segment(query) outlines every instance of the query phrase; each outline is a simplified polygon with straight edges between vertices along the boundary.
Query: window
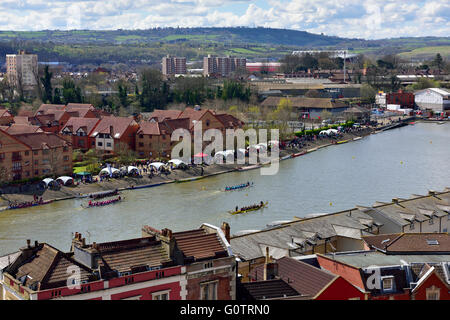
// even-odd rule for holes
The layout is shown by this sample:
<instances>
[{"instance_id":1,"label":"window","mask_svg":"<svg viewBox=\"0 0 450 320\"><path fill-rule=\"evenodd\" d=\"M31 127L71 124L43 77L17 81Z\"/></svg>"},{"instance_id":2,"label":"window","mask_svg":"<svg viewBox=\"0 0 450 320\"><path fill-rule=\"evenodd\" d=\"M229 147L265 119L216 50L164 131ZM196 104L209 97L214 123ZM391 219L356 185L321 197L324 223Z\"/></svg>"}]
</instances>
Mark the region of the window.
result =
<instances>
[{"instance_id":1,"label":"window","mask_svg":"<svg viewBox=\"0 0 450 320\"><path fill-rule=\"evenodd\" d=\"M63 159L64 161L68 161L69 159L69 157L68 156L64 156Z\"/></svg>"},{"instance_id":2,"label":"window","mask_svg":"<svg viewBox=\"0 0 450 320\"><path fill-rule=\"evenodd\" d=\"M96 144L100 147L104 145L103 144L102 142L98 142L98 144Z\"/></svg>"},{"instance_id":3,"label":"window","mask_svg":"<svg viewBox=\"0 0 450 320\"><path fill-rule=\"evenodd\" d=\"M38 160L35 160L34 163L36 165L38 165L39 161L38 163Z\"/></svg>"},{"instance_id":4,"label":"window","mask_svg":"<svg viewBox=\"0 0 450 320\"><path fill-rule=\"evenodd\" d=\"M35 170L35 175L39 175L39 170Z\"/></svg>"},{"instance_id":5,"label":"window","mask_svg":"<svg viewBox=\"0 0 450 320\"><path fill-rule=\"evenodd\" d=\"M217 300L217 287L218 281L212 281L214 282L209 282L201 284L200 283L201 293L201 300Z\"/></svg>"},{"instance_id":6,"label":"window","mask_svg":"<svg viewBox=\"0 0 450 320\"><path fill-rule=\"evenodd\" d=\"M33 153L34 155L38 155L38 151L33 151Z\"/></svg>"},{"instance_id":7,"label":"window","mask_svg":"<svg viewBox=\"0 0 450 320\"><path fill-rule=\"evenodd\" d=\"M25 156L29 156L29 151L25 151Z\"/></svg>"},{"instance_id":8,"label":"window","mask_svg":"<svg viewBox=\"0 0 450 320\"><path fill-rule=\"evenodd\" d=\"M440 300L440 289L434 286L434 285L431 287L426 289L426 299L429 300Z\"/></svg>"},{"instance_id":9,"label":"window","mask_svg":"<svg viewBox=\"0 0 450 320\"><path fill-rule=\"evenodd\" d=\"M43 155L48 155L50 151L49 149L45 149L42 151Z\"/></svg>"},{"instance_id":10,"label":"window","mask_svg":"<svg viewBox=\"0 0 450 320\"><path fill-rule=\"evenodd\" d=\"M382 283L384 292L385 291L389 291L393 290L393 277L384 277L386 278L382 278Z\"/></svg>"},{"instance_id":11,"label":"window","mask_svg":"<svg viewBox=\"0 0 450 320\"><path fill-rule=\"evenodd\" d=\"M45 164L49 164L49 159L43 159L42 162L42 164L47 165Z\"/></svg>"},{"instance_id":12,"label":"window","mask_svg":"<svg viewBox=\"0 0 450 320\"><path fill-rule=\"evenodd\" d=\"M63 147L63 152L66 152L70 149L66 146Z\"/></svg>"},{"instance_id":13,"label":"window","mask_svg":"<svg viewBox=\"0 0 450 320\"><path fill-rule=\"evenodd\" d=\"M140 142L139 143L139 147L143 147L144 145L144 143Z\"/></svg>"},{"instance_id":14,"label":"window","mask_svg":"<svg viewBox=\"0 0 450 320\"><path fill-rule=\"evenodd\" d=\"M209 127L210 123L210 121L208 120L206 120L206 126Z\"/></svg>"},{"instance_id":15,"label":"window","mask_svg":"<svg viewBox=\"0 0 450 320\"><path fill-rule=\"evenodd\" d=\"M144 136L141 134L139 136L140 139L143 139Z\"/></svg>"},{"instance_id":16,"label":"window","mask_svg":"<svg viewBox=\"0 0 450 320\"><path fill-rule=\"evenodd\" d=\"M0 153L0 160L6 159L5 158L5 153ZM450 215L449 216L450 218Z\"/></svg>"},{"instance_id":17,"label":"window","mask_svg":"<svg viewBox=\"0 0 450 320\"><path fill-rule=\"evenodd\" d=\"M112 146L110 142L109 141L106 145L107 147L111 147Z\"/></svg>"},{"instance_id":18,"label":"window","mask_svg":"<svg viewBox=\"0 0 450 320\"><path fill-rule=\"evenodd\" d=\"M213 263L211 262L207 262L209 263L205 263L204 266L205 269L212 268L213 267Z\"/></svg>"},{"instance_id":19,"label":"window","mask_svg":"<svg viewBox=\"0 0 450 320\"><path fill-rule=\"evenodd\" d=\"M167 291L163 291L152 293L152 300L169 300L169 295L170 291L169 290Z\"/></svg>"}]
</instances>

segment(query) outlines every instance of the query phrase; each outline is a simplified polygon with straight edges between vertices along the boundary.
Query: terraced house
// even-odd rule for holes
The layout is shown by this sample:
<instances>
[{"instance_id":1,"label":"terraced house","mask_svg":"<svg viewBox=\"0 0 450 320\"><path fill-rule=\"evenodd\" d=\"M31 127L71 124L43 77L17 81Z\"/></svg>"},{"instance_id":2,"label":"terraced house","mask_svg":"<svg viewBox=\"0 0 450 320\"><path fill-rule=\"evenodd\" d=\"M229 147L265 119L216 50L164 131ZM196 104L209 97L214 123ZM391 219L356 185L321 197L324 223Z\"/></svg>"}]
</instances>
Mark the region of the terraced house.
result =
<instances>
[{"instance_id":1,"label":"terraced house","mask_svg":"<svg viewBox=\"0 0 450 320\"><path fill-rule=\"evenodd\" d=\"M157 230L147 226L143 228L144 236L140 238L102 243L87 244L81 234L76 232L72 241L71 252L64 253L48 244L35 242L33 246L30 241L17 252L0 257L0 290L2 299L21 300L167 300L204 299L206 300L235 299L235 262L222 232L219 228L205 224L198 229L182 232L172 233L169 229Z\"/></svg>"}]
</instances>

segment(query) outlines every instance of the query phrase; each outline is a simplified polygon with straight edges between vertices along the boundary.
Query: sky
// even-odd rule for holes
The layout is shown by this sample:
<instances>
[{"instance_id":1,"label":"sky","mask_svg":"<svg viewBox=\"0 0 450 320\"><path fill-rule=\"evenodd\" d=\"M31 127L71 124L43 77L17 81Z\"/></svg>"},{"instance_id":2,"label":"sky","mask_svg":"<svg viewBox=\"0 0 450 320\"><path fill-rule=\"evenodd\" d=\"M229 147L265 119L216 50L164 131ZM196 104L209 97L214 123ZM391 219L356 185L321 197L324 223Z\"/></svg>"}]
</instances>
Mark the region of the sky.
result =
<instances>
[{"instance_id":1,"label":"sky","mask_svg":"<svg viewBox=\"0 0 450 320\"><path fill-rule=\"evenodd\" d=\"M275 0L167 0L163 1L145 0L0 0L0 30L32 31L39 30L69 30L80 29L103 30L128 29L145 29L157 27L233 27L237 26L281 28L299 30L339 37L374 39L419 36L450 36L450 0Z\"/></svg>"}]
</instances>

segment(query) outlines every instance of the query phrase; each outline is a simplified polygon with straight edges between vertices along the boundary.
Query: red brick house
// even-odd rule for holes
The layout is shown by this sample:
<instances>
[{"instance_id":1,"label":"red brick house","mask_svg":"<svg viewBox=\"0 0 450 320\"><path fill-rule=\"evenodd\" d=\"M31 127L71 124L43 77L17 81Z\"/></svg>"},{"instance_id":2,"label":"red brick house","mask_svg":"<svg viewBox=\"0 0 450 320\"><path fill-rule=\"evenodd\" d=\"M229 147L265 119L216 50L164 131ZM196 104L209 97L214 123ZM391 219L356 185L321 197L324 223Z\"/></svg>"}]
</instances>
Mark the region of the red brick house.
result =
<instances>
[{"instance_id":1,"label":"red brick house","mask_svg":"<svg viewBox=\"0 0 450 320\"><path fill-rule=\"evenodd\" d=\"M186 298L184 267L180 266L174 266L160 242L150 237L105 243L86 245L80 233L76 233L73 241L72 252L64 253L47 244L40 244L36 242L34 246L27 244L3 272L1 284L6 290L5 299L20 300L47 300L51 299L66 300L177 300ZM77 283L76 278L66 271L71 269L80 276Z\"/></svg>"},{"instance_id":2,"label":"red brick house","mask_svg":"<svg viewBox=\"0 0 450 320\"><path fill-rule=\"evenodd\" d=\"M165 157L169 157L173 146L178 142L171 142L171 136L174 130L179 129L184 129L189 130L189 119L183 118L179 119L165 119L159 122L155 121L141 121L139 124L140 128L136 134L136 150L139 156L147 158Z\"/></svg>"},{"instance_id":3,"label":"red brick house","mask_svg":"<svg viewBox=\"0 0 450 320\"><path fill-rule=\"evenodd\" d=\"M325 255L317 254L317 259L320 265L320 267L333 273L338 274L354 285L369 292L369 300L449 300L450 298L448 293L450 280L448 273L448 263L450 255L427 255L423 256L411 255L384 255L383 253L370 251L339 253L333 255ZM428 263L412 261L428 261L432 261Z\"/></svg>"},{"instance_id":4,"label":"red brick house","mask_svg":"<svg viewBox=\"0 0 450 320\"><path fill-rule=\"evenodd\" d=\"M91 136L98 124L101 120L97 118L89 118L71 117L60 132L61 135L70 137L74 149L79 149L85 151L95 147L95 139Z\"/></svg>"},{"instance_id":5,"label":"red brick house","mask_svg":"<svg viewBox=\"0 0 450 320\"><path fill-rule=\"evenodd\" d=\"M366 295L365 291L357 287L342 277L299 260L289 257L284 257L275 261L266 256L266 262L263 266L259 266L254 269L250 275L252 281L267 281L277 279L282 280L291 287L298 293L297 297L294 296L288 299L296 299L298 298L310 300L366 300ZM252 300L244 291L242 298Z\"/></svg>"},{"instance_id":6,"label":"red brick house","mask_svg":"<svg viewBox=\"0 0 450 320\"><path fill-rule=\"evenodd\" d=\"M187 300L234 300L236 297L236 290L235 286L236 280L235 259L231 252L229 244L229 225L224 223L221 229L208 224L204 224L198 229L174 233L170 230L166 229L160 231L145 225L142 230L142 236L151 235L155 236L169 247L170 253L173 260L186 267L186 280Z\"/></svg>"},{"instance_id":7,"label":"red brick house","mask_svg":"<svg viewBox=\"0 0 450 320\"><path fill-rule=\"evenodd\" d=\"M135 150L136 137L135 139L136 132L140 129L138 123L132 118L109 116L111 117L103 117L97 125L93 133L89 137L95 140L95 149L103 151L105 153L112 153L121 145L126 145L130 150Z\"/></svg>"},{"instance_id":8,"label":"red brick house","mask_svg":"<svg viewBox=\"0 0 450 320\"><path fill-rule=\"evenodd\" d=\"M9 125L14 122L14 118L12 114L5 108L4 107L0 107L0 126L5 126Z\"/></svg>"}]
</instances>

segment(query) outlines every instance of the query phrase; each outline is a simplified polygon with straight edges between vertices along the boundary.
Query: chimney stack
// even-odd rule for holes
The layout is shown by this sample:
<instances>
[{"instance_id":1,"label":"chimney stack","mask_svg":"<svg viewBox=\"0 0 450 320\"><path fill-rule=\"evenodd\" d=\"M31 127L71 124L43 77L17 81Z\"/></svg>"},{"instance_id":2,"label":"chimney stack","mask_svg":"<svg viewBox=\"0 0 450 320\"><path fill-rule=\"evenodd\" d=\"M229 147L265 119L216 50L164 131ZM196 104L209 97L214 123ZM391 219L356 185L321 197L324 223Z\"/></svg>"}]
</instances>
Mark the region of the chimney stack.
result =
<instances>
[{"instance_id":1,"label":"chimney stack","mask_svg":"<svg viewBox=\"0 0 450 320\"><path fill-rule=\"evenodd\" d=\"M84 248L86 245L85 238L83 238L81 239L82 245Z\"/></svg>"},{"instance_id":2,"label":"chimney stack","mask_svg":"<svg viewBox=\"0 0 450 320\"><path fill-rule=\"evenodd\" d=\"M27 244L27 248L30 248L31 246L31 240L29 239L26 240Z\"/></svg>"},{"instance_id":3,"label":"chimney stack","mask_svg":"<svg viewBox=\"0 0 450 320\"><path fill-rule=\"evenodd\" d=\"M436 192L433 190L429 190L428 195L431 196L436 196Z\"/></svg>"},{"instance_id":4,"label":"chimney stack","mask_svg":"<svg viewBox=\"0 0 450 320\"><path fill-rule=\"evenodd\" d=\"M392 203L397 204L399 203L399 199L397 198L393 198L392 201Z\"/></svg>"},{"instance_id":5,"label":"chimney stack","mask_svg":"<svg viewBox=\"0 0 450 320\"><path fill-rule=\"evenodd\" d=\"M221 228L225 236L225 237L229 244L230 242L230 227L228 223L227 222L223 222Z\"/></svg>"},{"instance_id":6,"label":"chimney stack","mask_svg":"<svg viewBox=\"0 0 450 320\"><path fill-rule=\"evenodd\" d=\"M39 243L36 239L35 244L36 249L37 248L39 244Z\"/></svg>"},{"instance_id":7,"label":"chimney stack","mask_svg":"<svg viewBox=\"0 0 450 320\"><path fill-rule=\"evenodd\" d=\"M276 262L272 262L272 258L273 257L269 256L269 247L266 247L266 254L264 268L263 280L268 280L275 279L278 275L278 265Z\"/></svg>"}]
</instances>

